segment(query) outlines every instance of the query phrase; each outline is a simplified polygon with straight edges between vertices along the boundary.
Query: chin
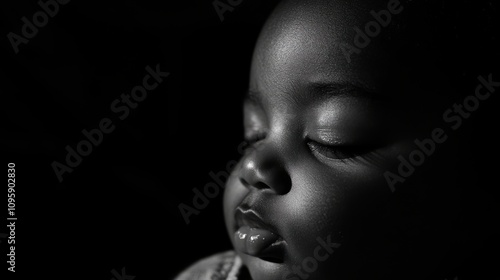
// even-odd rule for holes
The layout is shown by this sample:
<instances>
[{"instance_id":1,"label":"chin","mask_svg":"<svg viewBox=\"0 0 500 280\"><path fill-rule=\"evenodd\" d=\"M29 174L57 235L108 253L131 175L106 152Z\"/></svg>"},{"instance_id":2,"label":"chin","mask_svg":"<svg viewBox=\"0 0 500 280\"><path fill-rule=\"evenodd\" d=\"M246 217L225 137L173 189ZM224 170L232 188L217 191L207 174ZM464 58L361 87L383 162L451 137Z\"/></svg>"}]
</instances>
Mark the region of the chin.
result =
<instances>
[{"instance_id":1,"label":"chin","mask_svg":"<svg viewBox=\"0 0 500 280\"><path fill-rule=\"evenodd\" d=\"M285 276L291 271L286 263L278 263L261 259L257 257L251 256L245 254L239 253L240 257L241 257L244 264L248 269L251 276L253 280L278 280L287 279ZM289 278L290 279L294 278Z\"/></svg>"}]
</instances>

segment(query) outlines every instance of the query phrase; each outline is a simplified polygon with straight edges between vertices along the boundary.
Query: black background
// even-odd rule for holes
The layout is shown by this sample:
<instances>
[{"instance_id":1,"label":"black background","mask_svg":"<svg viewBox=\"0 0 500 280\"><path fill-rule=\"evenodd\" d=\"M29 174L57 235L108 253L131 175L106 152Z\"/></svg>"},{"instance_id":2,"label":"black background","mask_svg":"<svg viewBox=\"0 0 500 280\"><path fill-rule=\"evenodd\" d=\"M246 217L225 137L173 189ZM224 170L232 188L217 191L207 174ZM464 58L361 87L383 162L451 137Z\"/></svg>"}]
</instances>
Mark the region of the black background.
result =
<instances>
[{"instance_id":1,"label":"black background","mask_svg":"<svg viewBox=\"0 0 500 280\"><path fill-rule=\"evenodd\" d=\"M249 66L253 48L259 30L274 1L244 1L230 12L225 12L222 22L210 1L111 1L91 2L75 0L60 6L59 13L15 54L6 35L10 32L21 34L22 17L31 18L40 8L35 1L12 1L2 7L0 80L2 112L6 126L2 127L2 163L15 162L17 178L16 193L17 202L16 255L17 276L32 274L57 279L112 279L111 270L125 267L128 275L135 275L139 279L168 279L190 263L204 256L231 248L222 217L222 195L210 200L210 204L186 225L178 209L179 202L192 206L193 188L203 190L204 185L212 181L208 174L225 170L228 161L238 159L237 146L242 140L240 99L247 86ZM109 105L123 93L129 94L133 87L141 84L148 64L154 69L156 64L171 75L122 121L115 118L116 129L105 136L102 143L59 183L51 165L54 160L64 164L67 144L75 148L78 142L85 139L80 131L97 128L101 119L118 115L112 112ZM7 241L2 239L2 270L6 270L5 256Z\"/></svg>"},{"instance_id":2,"label":"black background","mask_svg":"<svg viewBox=\"0 0 500 280\"><path fill-rule=\"evenodd\" d=\"M242 140L240 99L247 86L249 65L255 41L262 23L277 1L245 0L231 12L226 12L222 23L210 1L140 1L136 0L91 2L74 0L60 7L59 13L15 54L6 36L10 32L21 34L21 17L31 18L40 8L36 1L10 1L2 4L0 87L2 110L2 163L6 170L8 161L16 163L16 211L18 219L16 230L16 276L30 275L55 279L112 279L112 269L119 271L123 268L137 279L169 279L186 266L199 258L231 248L222 217L222 195L218 196L186 225L178 209L180 202L192 206L193 188L202 189L205 184L213 181L208 174L225 170L228 162L239 157L237 147ZM129 94L133 87L142 84L146 65L157 66L171 75L123 120L113 120L116 127L71 174L66 173L60 184L50 164L55 161L65 163L65 145L74 146L85 138L80 131L97 128L101 118L117 116L110 109L110 104L123 93ZM476 149L480 182L488 184L485 178L496 172L490 153L498 139L491 131L496 127L494 105L488 104L469 123L466 132L472 135L467 145ZM2 271L7 269L5 262L6 243L4 238L1 244ZM488 74L486 69L473 75Z\"/></svg>"}]
</instances>

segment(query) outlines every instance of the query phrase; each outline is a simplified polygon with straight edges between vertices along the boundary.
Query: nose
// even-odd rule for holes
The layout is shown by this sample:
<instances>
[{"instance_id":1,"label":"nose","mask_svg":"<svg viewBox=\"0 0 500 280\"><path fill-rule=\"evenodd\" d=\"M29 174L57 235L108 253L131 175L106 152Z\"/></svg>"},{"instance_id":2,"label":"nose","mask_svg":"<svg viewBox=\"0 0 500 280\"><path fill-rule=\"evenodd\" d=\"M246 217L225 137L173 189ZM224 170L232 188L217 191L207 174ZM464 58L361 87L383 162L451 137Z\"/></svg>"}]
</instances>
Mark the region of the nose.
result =
<instances>
[{"instance_id":1,"label":"nose","mask_svg":"<svg viewBox=\"0 0 500 280\"><path fill-rule=\"evenodd\" d=\"M276 148L274 148L272 144L263 144L258 147L253 149L244 157L240 171L239 178L243 185L249 188L252 187L259 189L270 189L281 195L288 193L291 188L291 179L289 174L284 165L283 158L279 154Z\"/></svg>"}]
</instances>

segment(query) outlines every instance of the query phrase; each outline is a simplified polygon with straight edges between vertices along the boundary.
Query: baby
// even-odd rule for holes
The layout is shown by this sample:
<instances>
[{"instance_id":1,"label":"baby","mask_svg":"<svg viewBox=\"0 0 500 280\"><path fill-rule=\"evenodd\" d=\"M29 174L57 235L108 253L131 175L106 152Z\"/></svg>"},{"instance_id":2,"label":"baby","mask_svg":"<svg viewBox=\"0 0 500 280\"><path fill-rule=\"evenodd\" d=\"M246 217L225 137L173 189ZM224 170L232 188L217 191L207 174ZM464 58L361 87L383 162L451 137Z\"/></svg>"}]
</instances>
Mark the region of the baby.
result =
<instances>
[{"instance_id":1,"label":"baby","mask_svg":"<svg viewBox=\"0 0 500 280\"><path fill-rule=\"evenodd\" d=\"M244 102L244 130L248 148L227 181L224 196L224 217L234 250L204 259L185 270L176 279L434 279L446 279L451 268L459 265L460 256L454 249L468 235L453 223L459 214L460 186L454 165L442 163L453 162L457 157L456 147L446 129L434 129L447 124L441 116L451 104L454 91L451 68L440 46L446 43L434 24L435 17L425 15L418 1L313 0L309 1L289 0L279 4L266 23L257 42L251 66L249 89ZM421 150L412 159L407 156L417 149ZM460 116L455 110L448 117Z\"/></svg>"}]
</instances>

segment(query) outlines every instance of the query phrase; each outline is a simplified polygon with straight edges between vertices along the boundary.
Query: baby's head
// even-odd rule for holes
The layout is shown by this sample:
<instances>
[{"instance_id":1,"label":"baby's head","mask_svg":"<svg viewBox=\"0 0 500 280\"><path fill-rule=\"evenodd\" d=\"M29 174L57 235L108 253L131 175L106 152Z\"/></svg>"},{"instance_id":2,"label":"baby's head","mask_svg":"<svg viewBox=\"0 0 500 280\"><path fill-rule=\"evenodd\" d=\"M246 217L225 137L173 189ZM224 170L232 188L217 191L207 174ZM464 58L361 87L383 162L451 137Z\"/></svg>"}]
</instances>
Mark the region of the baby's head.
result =
<instances>
[{"instance_id":1,"label":"baby's head","mask_svg":"<svg viewBox=\"0 0 500 280\"><path fill-rule=\"evenodd\" d=\"M454 215L452 188L442 182L449 172L442 166L437 175L431 171L437 165L429 158L408 177L398 173L402 158L406 158L415 148L415 140L420 139L430 150L433 144L423 140L445 141L446 135L431 130L442 124L438 114L435 124L431 122L444 103L448 82L441 74L439 50L431 47L430 23L423 19L420 28L405 32L407 3L395 0L373 1L338 0L334 1L291 1L280 3L265 25L257 43L251 66L249 91L244 102L244 130L249 146L227 181L224 200L225 220L233 245L254 279L345 279L375 279L400 276L399 272L410 268L409 275L425 275L444 255L448 247L447 238L441 230L449 226L442 220ZM443 151L453 149L450 143ZM445 209L450 213L441 213L439 209ZM434 161L440 156L432 155Z\"/></svg>"}]
</instances>

